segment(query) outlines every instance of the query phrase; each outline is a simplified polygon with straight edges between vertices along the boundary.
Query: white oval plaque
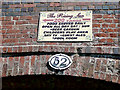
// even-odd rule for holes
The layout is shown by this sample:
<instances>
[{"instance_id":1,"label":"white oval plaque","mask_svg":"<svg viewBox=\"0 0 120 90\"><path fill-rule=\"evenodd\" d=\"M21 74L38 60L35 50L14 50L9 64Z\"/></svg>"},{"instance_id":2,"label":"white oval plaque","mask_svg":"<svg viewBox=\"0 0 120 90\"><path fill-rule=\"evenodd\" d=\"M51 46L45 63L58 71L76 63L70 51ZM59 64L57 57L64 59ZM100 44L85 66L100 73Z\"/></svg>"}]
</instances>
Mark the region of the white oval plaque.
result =
<instances>
[{"instance_id":1,"label":"white oval plaque","mask_svg":"<svg viewBox=\"0 0 120 90\"><path fill-rule=\"evenodd\" d=\"M67 68L72 64L72 60L71 59L68 55L62 54L55 54L57 55L52 55L54 56L50 57L48 61L50 66L54 69L62 70Z\"/></svg>"}]
</instances>

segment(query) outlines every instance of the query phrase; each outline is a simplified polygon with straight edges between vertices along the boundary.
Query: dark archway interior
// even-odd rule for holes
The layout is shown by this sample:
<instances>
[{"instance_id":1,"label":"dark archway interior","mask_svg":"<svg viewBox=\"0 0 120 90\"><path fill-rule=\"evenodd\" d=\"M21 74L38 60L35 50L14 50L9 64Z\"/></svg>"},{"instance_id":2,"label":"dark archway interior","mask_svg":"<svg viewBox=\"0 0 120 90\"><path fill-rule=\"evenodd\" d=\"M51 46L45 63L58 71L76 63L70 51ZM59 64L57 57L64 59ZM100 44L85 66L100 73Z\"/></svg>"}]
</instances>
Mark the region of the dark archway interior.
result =
<instances>
[{"instance_id":1,"label":"dark archway interior","mask_svg":"<svg viewBox=\"0 0 120 90\"><path fill-rule=\"evenodd\" d=\"M54 89L58 89L62 90L68 88L73 88L80 89L78 88L85 89L90 89L88 88L96 89L98 88L99 89L101 88L109 90L120 90L120 84L118 84L114 83L101 80L91 79L93 78L78 77L74 76L60 75L24 75L22 76L15 76L3 77L2 80L2 87L3 89L8 88L12 89L17 88L43 88Z\"/></svg>"}]
</instances>

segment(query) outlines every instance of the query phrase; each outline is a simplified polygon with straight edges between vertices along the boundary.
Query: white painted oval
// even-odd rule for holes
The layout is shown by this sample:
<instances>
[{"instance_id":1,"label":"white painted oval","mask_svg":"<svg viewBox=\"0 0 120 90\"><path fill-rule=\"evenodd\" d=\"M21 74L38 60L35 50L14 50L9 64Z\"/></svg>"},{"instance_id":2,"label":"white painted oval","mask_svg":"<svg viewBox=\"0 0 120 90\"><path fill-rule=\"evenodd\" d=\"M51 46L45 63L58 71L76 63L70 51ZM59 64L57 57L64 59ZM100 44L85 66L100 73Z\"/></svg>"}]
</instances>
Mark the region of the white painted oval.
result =
<instances>
[{"instance_id":1,"label":"white painted oval","mask_svg":"<svg viewBox=\"0 0 120 90\"><path fill-rule=\"evenodd\" d=\"M50 66L54 69L61 70L68 68L72 63L72 62L71 58L67 55L63 54L57 54L53 55L52 57L50 57L48 61Z\"/></svg>"}]
</instances>

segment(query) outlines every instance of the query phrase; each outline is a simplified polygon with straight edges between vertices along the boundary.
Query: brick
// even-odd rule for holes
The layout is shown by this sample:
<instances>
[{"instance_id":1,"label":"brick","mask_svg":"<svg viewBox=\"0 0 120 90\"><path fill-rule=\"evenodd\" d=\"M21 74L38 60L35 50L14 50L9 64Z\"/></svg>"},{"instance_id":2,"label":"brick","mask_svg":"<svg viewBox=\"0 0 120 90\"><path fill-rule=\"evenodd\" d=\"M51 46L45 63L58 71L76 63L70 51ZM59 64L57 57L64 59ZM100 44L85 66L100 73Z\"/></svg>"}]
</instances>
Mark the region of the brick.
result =
<instances>
[{"instance_id":1,"label":"brick","mask_svg":"<svg viewBox=\"0 0 120 90\"><path fill-rule=\"evenodd\" d=\"M20 8L24 6L21 4L16 4L14 5L10 5L10 8Z\"/></svg>"},{"instance_id":2,"label":"brick","mask_svg":"<svg viewBox=\"0 0 120 90\"><path fill-rule=\"evenodd\" d=\"M2 22L5 21L10 21L11 19L11 17L2 17Z\"/></svg>"},{"instance_id":3,"label":"brick","mask_svg":"<svg viewBox=\"0 0 120 90\"><path fill-rule=\"evenodd\" d=\"M75 5L74 10L80 10L80 6L76 6Z\"/></svg>"},{"instance_id":4,"label":"brick","mask_svg":"<svg viewBox=\"0 0 120 90\"><path fill-rule=\"evenodd\" d=\"M86 47L85 52L86 53L91 53L91 47Z\"/></svg>"},{"instance_id":5,"label":"brick","mask_svg":"<svg viewBox=\"0 0 120 90\"><path fill-rule=\"evenodd\" d=\"M13 17L13 20L19 20L19 17Z\"/></svg>"},{"instance_id":6,"label":"brick","mask_svg":"<svg viewBox=\"0 0 120 90\"><path fill-rule=\"evenodd\" d=\"M109 27L114 28L115 28L116 25L114 24L110 24Z\"/></svg>"},{"instance_id":7,"label":"brick","mask_svg":"<svg viewBox=\"0 0 120 90\"><path fill-rule=\"evenodd\" d=\"M27 24L29 23L26 21L18 21L17 20L16 25Z\"/></svg>"},{"instance_id":8,"label":"brick","mask_svg":"<svg viewBox=\"0 0 120 90\"><path fill-rule=\"evenodd\" d=\"M29 20L29 23L32 24L38 24L38 20Z\"/></svg>"},{"instance_id":9,"label":"brick","mask_svg":"<svg viewBox=\"0 0 120 90\"><path fill-rule=\"evenodd\" d=\"M95 70L98 71L100 70L100 64L101 62L98 58L96 62Z\"/></svg>"},{"instance_id":10,"label":"brick","mask_svg":"<svg viewBox=\"0 0 120 90\"><path fill-rule=\"evenodd\" d=\"M103 80L104 80L105 76L105 74L104 73L100 73L100 79Z\"/></svg>"},{"instance_id":11,"label":"brick","mask_svg":"<svg viewBox=\"0 0 120 90\"><path fill-rule=\"evenodd\" d=\"M115 54L119 54L119 48L113 48L113 53Z\"/></svg>"},{"instance_id":12,"label":"brick","mask_svg":"<svg viewBox=\"0 0 120 90\"><path fill-rule=\"evenodd\" d=\"M22 10L20 8L16 8L15 10L14 8L14 12L20 12Z\"/></svg>"},{"instance_id":13,"label":"brick","mask_svg":"<svg viewBox=\"0 0 120 90\"><path fill-rule=\"evenodd\" d=\"M95 9L95 6L88 6L88 9L93 9L91 10Z\"/></svg>"},{"instance_id":14,"label":"brick","mask_svg":"<svg viewBox=\"0 0 120 90\"><path fill-rule=\"evenodd\" d=\"M119 23L119 19L114 19L114 23Z\"/></svg>"},{"instance_id":15,"label":"brick","mask_svg":"<svg viewBox=\"0 0 120 90\"><path fill-rule=\"evenodd\" d=\"M118 29L114 29L114 32L118 32L120 29L120 28L116 28Z\"/></svg>"},{"instance_id":16,"label":"brick","mask_svg":"<svg viewBox=\"0 0 120 90\"><path fill-rule=\"evenodd\" d=\"M8 12L8 9L2 9L2 12Z\"/></svg>"},{"instance_id":17,"label":"brick","mask_svg":"<svg viewBox=\"0 0 120 90\"><path fill-rule=\"evenodd\" d=\"M108 7L111 9L116 9L118 8L114 5L113 7L113 5Z\"/></svg>"},{"instance_id":18,"label":"brick","mask_svg":"<svg viewBox=\"0 0 120 90\"><path fill-rule=\"evenodd\" d=\"M5 47L3 47L3 53L7 53L8 49Z\"/></svg>"},{"instance_id":19,"label":"brick","mask_svg":"<svg viewBox=\"0 0 120 90\"><path fill-rule=\"evenodd\" d=\"M89 68L88 72L88 76L91 77L93 77L94 65L91 65Z\"/></svg>"},{"instance_id":20,"label":"brick","mask_svg":"<svg viewBox=\"0 0 120 90\"><path fill-rule=\"evenodd\" d=\"M21 12L27 12L27 8L21 8Z\"/></svg>"},{"instance_id":21,"label":"brick","mask_svg":"<svg viewBox=\"0 0 120 90\"><path fill-rule=\"evenodd\" d=\"M103 6L103 9L109 9L109 6Z\"/></svg>"},{"instance_id":22,"label":"brick","mask_svg":"<svg viewBox=\"0 0 120 90\"><path fill-rule=\"evenodd\" d=\"M114 42L113 39L106 39L108 43L110 43Z\"/></svg>"},{"instance_id":23,"label":"brick","mask_svg":"<svg viewBox=\"0 0 120 90\"><path fill-rule=\"evenodd\" d=\"M87 10L89 8L86 6L82 6L81 9L83 10Z\"/></svg>"},{"instance_id":24,"label":"brick","mask_svg":"<svg viewBox=\"0 0 120 90\"><path fill-rule=\"evenodd\" d=\"M120 84L120 77L119 75L117 83Z\"/></svg>"},{"instance_id":25,"label":"brick","mask_svg":"<svg viewBox=\"0 0 120 90\"><path fill-rule=\"evenodd\" d=\"M93 27L100 27L100 24L93 24Z\"/></svg>"},{"instance_id":26,"label":"brick","mask_svg":"<svg viewBox=\"0 0 120 90\"><path fill-rule=\"evenodd\" d=\"M55 7L60 6L60 3L57 3L51 2L50 4L50 8L51 7L57 6Z\"/></svg>"},{"instance_id":27,"label":"brick","mask_svg":"<svg viewBox=\"0 0 120 90\"><path fill-rule=\"evenodd\" d=\"M8 65L7 64L3 64L2 75L2 77L5 77L7 72Z\"/></svg>"},{"instance_id":28,"label":"brick","mask_svg":"<svg viewBox=\"0 0 120 90\"><path fill-rule=\"evenodd\" d=\"M7 39L3 40L3 43L14 43L19 41L17 38L15 39Z\"/></svg>"},{"instance_id":29,"label":"brick","mask_svg":"<svg viewBox=\"0 0 120 90\"><path fill-rule=\"evenodd\" d=\"M102 9L102 6L95 6L95 9Z\"/></svg>"},{"instance_id":30,"label":"brick","mask_svg":"<svg viewBox=\"0 0 120 90\"><path fill-rule=\"evenodd\" d=\"M99 42L105 42L107 40L105 39L99 39Z\"/></svg>"},{"instance_id":31,"label":"brick","mask_svg":"<svg viewBox=\"0 0 120 90\"><path fill-rule=\"evenodd\" d=\"M111 19L107 19L105 20L103 20L105 21L103 22L112 23L112 20Z\"/></svg>"},{"instance_id":32,"label":"brick","mask_svg":"<svg viewBox=\"0 0 120 90\"><path fill-rule=\"evenodd\" d=\"M112 33L111 32L110 37L117 37L117 33Z\"/></svg>"},{"instance_id":33,"label":"brick","mask_svg":"<svg viewBox=\"0 0 120 90\"><path fill-rule=\"evenodd\" d=\"M8 34L15 33L13 34L17 33L16 34L21 32L19 31L21 30L7 30L6 34L7 33Z\"/></svg>"},{"instance_id":34,"label":"brick","mask_svg":"<svg viewBox=\"0 0 120 90\"><path fill-rule=\"evenodd\" d=\"M32 16L20 16L20 20L32 20Z\"/></svg>"},{"instance_id":35,"label":"brick","mask_svg":"<svg viewBox=\"0 0 120 90\"><path fill-rule=\"evenodd\" d=\"M2 5L2 8L9 8L9 5Z\"/></svg>"},{"instance_id":36,"label":"brick","mask_svg":"<svg viewBox=\"0 0 120 90\"><path fill-rule=\"evenodd\" d=\"M112 82L117 83L117 78L118 76L117 75L113 75L112 78Z\"/></svg>"},{"instance_id":37,"label":"brick","mask_svg":"<svg viewBox=\"0 0 120 90\"><path fill-rule=\"evenodd\" d=\"M54 7L50 7L49 6L48 11L53 11L54 9Z\"/></svg>"},{"instance_id":38,"label":"brick","mask_svg":"<svg viewBox=\"0 0 120 90\"><path fill-rule=\"evenodd\" d=\"M102 27L107 28L108 28L108 24L102 24Z\"/></svg>"},{"instance_id":39,"label":"brick","mask_svg":"<svg viewBox=\"0 0 120 90\"><path fill-rule=\"evenodd\" d=\"M46 3L39 3L41 4L36 4L36 7L45 7L50 6Z\"/></svg>"},{"instance_id":40,"label":"brick","mask_svg":"<svg viewBox=\"0 0 120 90\"><path fill-rule=\"evenodd\" d=\"M15 10L13 9L8 9L8 12L13 12Z\"/></svg>"},{"instance_id":41,"label":"brick","mask_svg":"<svg viewBox=\"0 0 120 90\"><path fill-rule=\"evenodd\" d=\"M114 15L103 15L103 18L114 18Z\"/></svg>"},{"instance_id":42,"label":"brick","mask_svg":"<svg viewBox=\"0 0 120 90\"><path fill-rule=\"evenodd\" d=\"M41 11L47 11L47 8L40 8Z\"/></svg>"},{"instance_id":43,"label":"brick","mask_svg":"<svg viewBox=\"0 0 120 90\"><path fill-rule=\"evenodd\" d=\"M120 12L120 10L115 10L114 12L115 14L119 14Z\"/></svg>"},{"instance_id":44,"label":"brick","mask_svg":"<svg viewBox=\"0 0 120 90\"><path fill-rule=\"evenodd\" d=\"M114 32L114 29L107 29L108 32Z\"/></svg>"},{"instance_id":45,"label":"brick","mask_svg":"<svg viewBox=\"0 0 120 90\"><path fill-rule=\"evenodd\" d=\"M115 12L111 10L107 11L107 14L114 14Z\"/></svg>"},{"instance_id":46,"label":"brick","mask_svg":"<svg viewBox=\"0 0 120 90\"><path fill-rule=\"evenodd\" d=\"M96 14L94 14L93 17L94 19L98 18L102 18L102 15Z\"/></svg>"},{"instance_id":47,"label":"brick","mask_svg":"<svg viewBox=\"0 0 120 90\"><path fill-rule=\"evenodd\" d=\"M28 8L28 12L33 12L33 7L29 7L31 8Z\"/></svg>"},{"instance_id":48,"label":"brick","mask_svg":"<svg viewBox=\"0 0 120 90\"><path fill-rule=\"evenodd\" d=\"M8 49L8 53L12 52L12 48L10 46Z\"/></svg>"},{"instance_id":49,"label":"brick","mask_svg":"<svg viewBox=\"0 0 120 90\"><path fill-rule=\"evenodd\" d=\"M35 64L35 56L31 56L31 66L34 66Z\"/></svg>"},{"instance_id":50,"label":"brick","mask_svg":"<svg viewBox=\"0 0 120 90\"><path fill-rule=\"evenodd\" d=\"M61 7L54 7L54 10L57 11L61 10Z\"/></svg>"},{"instance_id":51,"label":"brick","mask_svg":"<svg viewBox=\"0 0 120 90\"><path fill-rule=\"evenodd\" d=\"M108 37L109 34L107 33L97 33L93 35L96 37Z\"/></svg>"},{"instance_id":52,"label":"brick","mask_svg":"<svg viewBox=\"0 0 120 90\"><path fill-rule=\"evenodd\" d=\"M29 66L29 62L25 62L24 71L25 76L27 74L29 74L29 68L30 70Z\"/></svg>"},{"instance_id":53,"label":"brick","mask_svg":"<svg viewBox=\"0 0 120 90\"><path fill-rule=\"evenodd\" d=\"M24 4L24 7L35 7L37 5L35 4Z\"/></svg>"},{"instance_id":54,"label":"brick","mask_svg":"<svg viewBox=\"0 0 120 90\"><path fill-rule=\"evenodd\" d=\"M99 73L97 72L94 73L94 78L97 79L99 79Z\"/></svg>"},{"instance_id":55,"label":"brick","mask_svg":"<svg viewBox=\"0 0 120 90\"><path fill-rule=\"evenodd\" d=\"M120 24L118 24L117 27L120 27Z\"/></svg>"},{"instance_id":56,"label":"brick","mask_svg":"<svg viewBox=\"0 0 120 90\"><path fill-rule=\"evenodd\" d=\"M14 25L14 21L2 21L2 25Z\"/></svg>"},{"instance_id":57,"label":"brick","mask_svg":"<svg viewBox=\"0 0 120 90\"><path fill-rule=\"evenodd\" d=\"M106 74L106 76L105 80L107 81L111 81L111 75L110 74Z\"/></svg>"},{"instance_id":58,"label":"brick","mask_svg":"<svg viewBox=\"0 0 120 90\"><path fill-rule=\"evenodd\" d=\"M24 67L24 63L25 59L24 56L21 56L20 59L19 67L22 68Z\"/></svg>"},{"instance_id":59,"label":"brick","mask_svg":"<svg viewBox=\"0 0 120 90\"><path fill-rule=\"evenodd\" d=\"M101 65L103 66L101 66L101 71L104 72L106 72L106 66Z\"/></svg>"}]
</instances>

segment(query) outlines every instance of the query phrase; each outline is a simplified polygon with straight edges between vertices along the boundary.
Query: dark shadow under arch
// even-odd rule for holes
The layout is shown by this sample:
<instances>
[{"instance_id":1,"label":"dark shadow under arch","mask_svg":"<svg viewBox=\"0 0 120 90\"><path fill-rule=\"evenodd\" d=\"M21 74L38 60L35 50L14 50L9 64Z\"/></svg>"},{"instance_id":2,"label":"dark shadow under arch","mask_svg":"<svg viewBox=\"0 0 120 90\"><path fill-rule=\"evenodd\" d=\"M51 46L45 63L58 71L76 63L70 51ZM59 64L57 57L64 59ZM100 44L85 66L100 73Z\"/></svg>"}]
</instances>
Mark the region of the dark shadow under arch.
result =
<instances>
[{"instance_id":1,"label":"dark shadow under arch","mask_svg":"<svg viewBox=\"0 0 120 90\"><path fill-rule=\"evenodd\" d=\"M60 75L25 75L21 76L15 76L3 77L2 80L3 89L8 88L12 89L15 88L41 88L56 89L54 90L60 89L62 90L66 88L85 89L91 89L89 88L95 89L99 89L103 88L101 89L114 90L119 90L120 88L120 84L109 82L101 80L91 79L93 78L78 77L74 76Z\"/></svg>"}]
</instances>

